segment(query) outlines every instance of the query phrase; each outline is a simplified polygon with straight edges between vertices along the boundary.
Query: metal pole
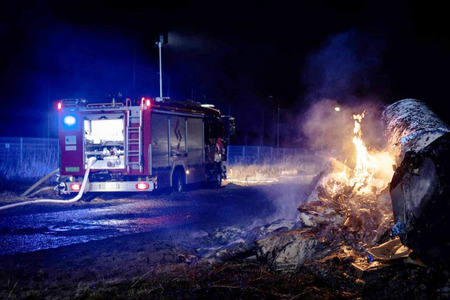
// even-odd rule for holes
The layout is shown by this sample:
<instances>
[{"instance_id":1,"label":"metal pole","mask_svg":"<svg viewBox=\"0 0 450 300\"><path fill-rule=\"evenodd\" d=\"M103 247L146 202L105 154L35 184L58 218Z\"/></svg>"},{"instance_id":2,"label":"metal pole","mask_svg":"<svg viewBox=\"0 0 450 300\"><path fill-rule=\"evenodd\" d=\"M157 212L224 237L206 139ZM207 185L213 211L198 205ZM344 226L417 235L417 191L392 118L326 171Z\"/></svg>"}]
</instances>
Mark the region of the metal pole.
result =
<instances>
[{"instance_id":1,"label":"metal pole","mask_svg":"<svg viewBox=\"0 0 450 300\"><path fill-rule=\"evenodd\" d=\"M257 163L260 164L260 147L257 147Z\"/></svg>"},{"instance_id":2,"label":"metal pole","mask_svg":"<svg viewBox=\"0 0 450 300\"><path fill-rule=\"evenodd\" d=\"M161 34L159 37L158 48L159 46L159 71L160 79L159 77L160 85L160 100L162 101L163 98L162 93L162 54L162 41L163 37Z\"/></svg>"}]
</instances>

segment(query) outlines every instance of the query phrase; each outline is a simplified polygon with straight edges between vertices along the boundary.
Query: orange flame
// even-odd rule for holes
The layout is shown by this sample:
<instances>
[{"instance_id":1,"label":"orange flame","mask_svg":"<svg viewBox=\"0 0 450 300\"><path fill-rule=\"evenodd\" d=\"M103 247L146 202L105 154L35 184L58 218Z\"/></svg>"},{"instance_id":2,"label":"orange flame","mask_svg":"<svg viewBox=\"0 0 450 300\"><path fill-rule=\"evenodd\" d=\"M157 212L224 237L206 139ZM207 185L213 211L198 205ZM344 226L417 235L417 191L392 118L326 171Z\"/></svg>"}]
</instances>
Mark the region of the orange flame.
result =
<instances>
[{"instance_id":1,"label":"orange flame","mask_svg":"<svg viewBox=\"0 0 450 300\"><path fill-rule=\"evenodd\" d=\"M354 123L354 127L353 131L354 135L352 140L356 151L356 160L354 169L350 172L349 168L344 165L340 170L335 170L327 181L326 185L328 190L333 196L339 193L344 189L352 188L353 192L360 194L366 194L383 189L388 185L392 178L393 172L392 165L395 163L393 157L387 152L370 153L365 144L362 138L361 123L366 113L364 110L362 113L353 115Z\"/></svg>"},{"instance_id":2,"label":"orange flame","mask_svg":"<svg viewBox=\"0 0 450 300\"><path fill-rule=\"evenodd\" d=\"M354 132L353 143L356 149L356 164L354 169L352 178L350 180L350 185L354 187L357 191L362 187L370 185L373 176L377 169L376 163L373 157L369 153L365 144L362 138L361 123L365 115L365 110L361 114L353 115L354 123Z\"/></svg>"}]
</instances>

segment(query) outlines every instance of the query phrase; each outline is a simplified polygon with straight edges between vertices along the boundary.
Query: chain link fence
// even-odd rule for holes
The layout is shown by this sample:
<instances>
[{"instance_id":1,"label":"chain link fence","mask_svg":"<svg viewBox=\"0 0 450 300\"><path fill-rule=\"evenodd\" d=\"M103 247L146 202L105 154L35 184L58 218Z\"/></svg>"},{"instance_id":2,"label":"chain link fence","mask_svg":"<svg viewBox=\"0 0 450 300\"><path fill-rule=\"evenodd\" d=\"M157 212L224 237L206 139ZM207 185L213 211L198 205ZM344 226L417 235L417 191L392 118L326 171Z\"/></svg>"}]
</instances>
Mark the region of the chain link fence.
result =
<instances>
[{"instance_id":1,"label":"chain link fence","mask_svg":"<svg viewBox=\"0 0 450 300\"><path fill-rule=\"evenodd\" d=\"M317 155L309 153L303 149L281 148L258 146L238 146L234 145L232 146L228 146L227 151L227 160L228 164L238 164L247 165L254 164L258 165L267 164L271 164L288 162L293 160L302 162L303 161L308 161L317 158Z\"/></svg>"},{"instance_id":2,"label":"chain link fence","mask_svg":"<svg viewBox=\"0 0 450 300\"><path fill-rule=\"evenodd\" d=\"M59 167L59 147L57 139L37 138L9 137L0 137L0 178L11 180L32 180L42 177Z\"/></svg>"},{"instance_id":3,"label":"chain link fence","mask_svg":"<svg viewBox=\"0 0 450 300\"><path fill-rule=\"evenodd\" d=\"M58 139L37 138L9 137L0 137L0 177L9 180L33 180L44 176L59 167L59 150ZM317 155L308 153L305 149L276 148L274 147L250 146L238 146L234 145L227 148L227 163L231 165L233 164L246 165L263 165L296 162L296 163L309 162L317 160Z\"/></svg>"},{"instance_id":4,"label":"chain link fence","mask_svg":"<svg viewBox=\"0 0 450 300\"><path fill-rule=\"evenodd\" d=\"M250 184L254 184L277 181L281 178L295 177L296 182L304 184L309 183L323 168L327 160L325 156L318 152L313 152L303 149L281 148L253 146L234 146L228 146L227 171L228 182Z\"/></svg>"}]
</instances>

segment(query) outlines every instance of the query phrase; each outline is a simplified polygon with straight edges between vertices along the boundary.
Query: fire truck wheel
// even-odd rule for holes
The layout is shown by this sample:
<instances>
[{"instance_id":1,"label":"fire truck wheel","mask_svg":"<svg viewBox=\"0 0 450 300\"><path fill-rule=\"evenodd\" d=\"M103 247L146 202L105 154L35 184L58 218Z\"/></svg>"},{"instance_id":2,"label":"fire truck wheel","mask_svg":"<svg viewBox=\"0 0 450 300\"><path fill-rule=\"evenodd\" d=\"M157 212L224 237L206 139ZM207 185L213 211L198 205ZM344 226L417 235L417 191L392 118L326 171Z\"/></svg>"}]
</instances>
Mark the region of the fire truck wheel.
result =
<instances>
[{"instance_id":1,"label":"fire truck wheel","mask_svg":"<svg viewBox=\"0 0 450 300\"><path fill-rule=\"evenodd\" d=\"M183 172L179 170L178 170L174 172L173 176L173 180L172 187L175 192L179 193L185 190L185 179L183 175Z\"/></svg>"}]
</instances>

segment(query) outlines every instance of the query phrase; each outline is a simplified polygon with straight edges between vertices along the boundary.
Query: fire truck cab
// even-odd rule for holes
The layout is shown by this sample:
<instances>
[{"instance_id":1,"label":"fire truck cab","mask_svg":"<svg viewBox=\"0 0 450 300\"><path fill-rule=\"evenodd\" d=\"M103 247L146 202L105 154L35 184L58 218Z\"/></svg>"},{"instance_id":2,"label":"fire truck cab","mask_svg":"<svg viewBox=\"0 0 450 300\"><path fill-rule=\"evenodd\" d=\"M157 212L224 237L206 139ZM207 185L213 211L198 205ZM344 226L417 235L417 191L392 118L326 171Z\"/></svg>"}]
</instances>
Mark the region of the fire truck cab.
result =
<instances>
[{"instance_id":1,"label":"fire truck cab","mask_svg":"<svg viewBox=\"0 0 450 300\"><path fill-rule=\"evenodd\" d=\"M167 187L179 192L184 190L187 184L206 182L217 187L221 185L222 179L226 179L226 146L229 141L230 133L234 132L234 118L221 115L220 111L210 106L206 107L197 102L165 99L158 101L148 98L133 101L127 97L125 103L89 103L84 99L72 99L58 101L59 142L60 148L60 172L57 189L60 195L68 195L79 192L89 161L93 161L90 167L88 182L84 192L137 192L151 191Z\"/></svg>"}]
</instances>

